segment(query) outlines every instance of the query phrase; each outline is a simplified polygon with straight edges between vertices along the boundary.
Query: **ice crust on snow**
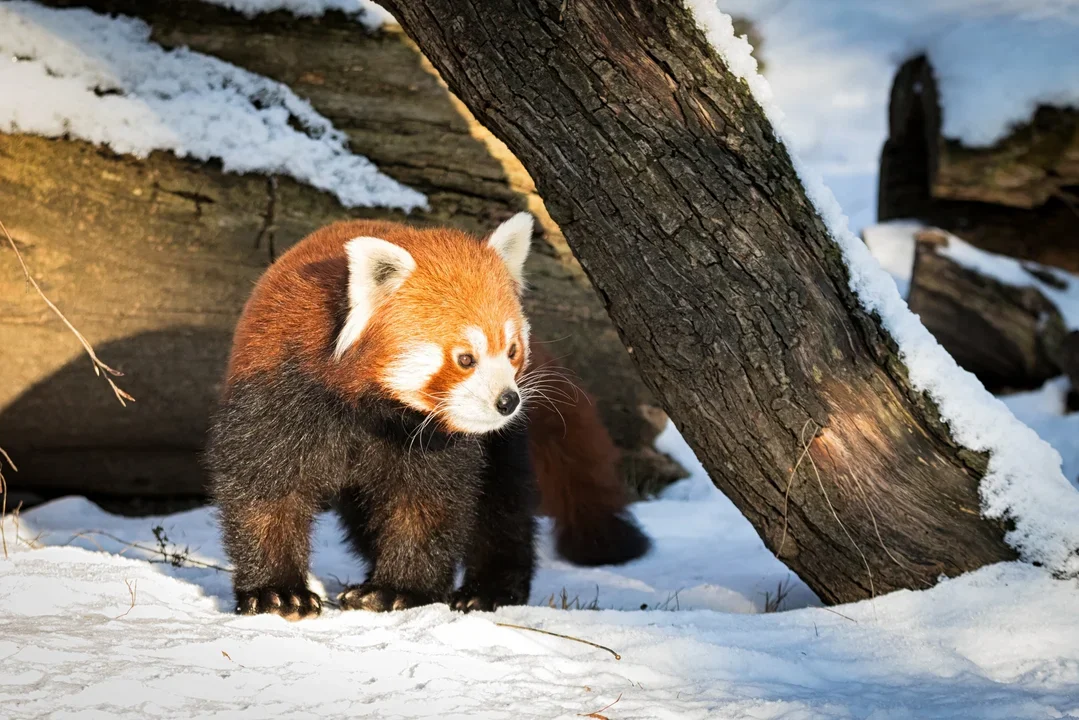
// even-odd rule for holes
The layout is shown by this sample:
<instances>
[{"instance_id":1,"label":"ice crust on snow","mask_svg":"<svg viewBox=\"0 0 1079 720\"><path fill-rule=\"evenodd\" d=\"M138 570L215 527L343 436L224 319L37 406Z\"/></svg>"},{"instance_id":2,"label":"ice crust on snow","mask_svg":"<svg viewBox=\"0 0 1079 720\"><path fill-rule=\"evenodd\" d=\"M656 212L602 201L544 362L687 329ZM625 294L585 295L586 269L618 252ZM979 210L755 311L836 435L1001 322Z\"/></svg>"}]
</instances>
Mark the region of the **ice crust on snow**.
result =
<instances>
[{"instance_id":1,"label":"ice crust on snow","mask_svg":"<svg viewBox=\"0 0 1079 720\"><path fill-rule=\"evenodd\" d=\"M532 606L462 616L440 605L390 613L341 612L331 608L319 619L290 623L274 616L240 617L230 614L229 575L213 570L146 563L137 551L102 536L71 537L83 530L104 530L124 541L156 546L151 529L157 525L194 559L222 563L216 519L207 508L161 518L118 518L77 497L59 500L24 513L19 533L48 547L32 551L14 540L15 522L4 519L11 559L0 558L0 703L5 717L100 717L145 720L158 718L393 717L577 718L621 699L603 716L628 719L683 718L871 718L881 720L994 718L1016 720L1079 716L1079 614L1073 613L1076 583L1052 580L1047 571L1018 563L997 564L920 592L900 591L869 601L828 609L811 607L767 615L701 610L749 608L781 579L779 562L725 552L730 532L749 524L731 507L714 517L700 508L724 503L715 495L712 502L655 501L632 508L656 540L655 563L587 569L571 568L550 558L550 537L544 532ZM340 551L340 537L332 523L322 523L314 539L316 586L336 590L334 577L358 579L358 565ZM600 607L627 606L631 611L567 611L546 607L547 597L567 585L587 603L598 593ZM597 642L620 652L622 660L581 643L504 627L495 622L530 626ZM664 596L681 587L678 597L663 608ZM638 601L658 609L640 612Z\"/></svg>"},{"instance_id":2,"label":"ice crust on snow","mask_svg":"<svg viewBox=\"0 0 1079 720\"><path fill-rule=\"evenodd\" d=\"M356 16L361 23L371 31L396 22L392 15L380 5L370 0L202 0L208 3L217 5L237 11L249 16L283 10L298 16L319 17L330 11L337 11Z\"/></svg>"},{"instance_id":3,"label":"ice crust on snow","mask_svg":"<svg viewBox=\"0 0 1079 720\"><path fill-rule=\"evenodd\" d=\"M345 135L285 86L211 57L182 48L168 51L149 41L151 29L141 21L126 17L110 17L82 9L54 10L24 1L0 2L0 80L0 131L32 133L52 137L68 135L112 148L117 152L143 157L158 149L203 160L219 159L227 172L285 174L335 195L346 206L382 206L409 210L426 206L426 197L381 173L368 159L349 152Z\"/></svg>"},{"instance_id":4,"label":"ice crust on snow","mask_svg":"<svg viewBox=\"0 0 1079 720\"><path fill-rule=\"evenodd\" d=\"M791 156L810 199L843 252L850 275L850 286L866 310L876 314L897 344L913 387L928 394L936 403L955 440L967 448L990 453L989 467L980 484L983 514L989 518L1008 519L1014 524L1005 539L1027 562L1037 562L1065 575L1079 575L1079 494L1063 476L1060 454L1020 421L971 374L961 369L910 311L892 279L850 229L838 202L819 176L803 166L792 149ZM745 81L781 139L789 148L784 117L767 82L757 71L757 63L745 38L735 36L731 18L718 10L715 0L685 0L702 31L733 73Z\"/></svg>"}]
</instances>

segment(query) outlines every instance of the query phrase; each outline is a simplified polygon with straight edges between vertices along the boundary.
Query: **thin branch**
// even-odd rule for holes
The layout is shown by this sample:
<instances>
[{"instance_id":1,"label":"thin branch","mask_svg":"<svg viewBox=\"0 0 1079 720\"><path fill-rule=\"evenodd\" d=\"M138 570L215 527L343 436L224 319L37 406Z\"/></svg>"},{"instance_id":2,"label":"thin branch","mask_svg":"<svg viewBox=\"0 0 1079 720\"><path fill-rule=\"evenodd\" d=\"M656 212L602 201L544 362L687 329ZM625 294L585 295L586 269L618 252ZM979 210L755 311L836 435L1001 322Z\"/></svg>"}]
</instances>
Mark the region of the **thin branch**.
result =
<instances>
[{"instance_id":1,"label":"thin branch","mask_svg":"<svg viewBox=\"0 0 1079 720\"><path fill-rule=\"evenodd\" d=\"M47 305L63 322L79 341L91 360L96 375L104 377L109 384L120 403L126 407L126 401L134 402L135 398L117 386L110 376L122 377L123 373L107 365L98 358L91 344L74 326L51 300L45 294L32 276L14 240L1 220L0 223L0 230L2 230L14 252L21 266L26 279Z\"/></svg>"},{"instance_id":2,"label":"thin branch","mask_svg":"<svg viewBox=\"0 0 1079 720\"><path fill-rule=\"evenodd\" d=\"M497 626L529 631L544 634L585 644L608 652L613 655L616 660L621 660L621 655L608 647L583 639L571 636L531 627L507 623L495 622Z\"/></svg>"},{"instance_id":3,"label":"thin branch","mask_svg":"<svg viewBox=\"0 0 1079 720\"><path fill-rule=\"evenodd\" d=\"M76 539L84 538L92 540L92 536L101 536L119 543L126 548L135 549L161 556L162 560L146 559L147 562L161 564L171 564L178 567L186 564L229 573L233 570L214 564L192 559L184 555L182 558L181 565L177 565L175 560L176 554L170 554L165 550L127 541L106 531L96 530L88 530L73 535L64 545L69 545Z\"/></svg>"}]
</instances>

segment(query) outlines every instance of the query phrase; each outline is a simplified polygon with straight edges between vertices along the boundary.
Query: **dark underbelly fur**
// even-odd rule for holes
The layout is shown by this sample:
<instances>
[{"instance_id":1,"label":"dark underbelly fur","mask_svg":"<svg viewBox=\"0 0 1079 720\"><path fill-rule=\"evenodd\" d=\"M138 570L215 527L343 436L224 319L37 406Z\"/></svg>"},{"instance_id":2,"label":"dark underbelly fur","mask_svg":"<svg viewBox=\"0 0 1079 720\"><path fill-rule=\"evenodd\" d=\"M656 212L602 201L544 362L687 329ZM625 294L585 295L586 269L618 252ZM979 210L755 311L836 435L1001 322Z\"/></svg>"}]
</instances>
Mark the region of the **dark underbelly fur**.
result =
<instances>
[{"instance_id":1,"label":"dark underbelly fur","mask_svg":"<svg viewBox=\"0 0 1079 720\"><path fill-rule=\"evenodd\" d=\"M369 571L364 583L346 588L339 598L341 608L385 611L444 601L461 610L486 610L527 601L534 567L534 485L529 464L526 429L519 427L484 436L445 434L428 427L420 431L424 416L397 403L378 398L363 398L354 408L299 371L294 369L235 384L212 419L206 459L222 526L225 549L234 566L235 609L241 613L271 612L294 618L318 614L321 602L306 584L312 522L316 514L330 504L338 511L350 546L367 560ZM455 571L461 565L465 570L462 588L454 590Z\"/></svg>"}]
</instances>

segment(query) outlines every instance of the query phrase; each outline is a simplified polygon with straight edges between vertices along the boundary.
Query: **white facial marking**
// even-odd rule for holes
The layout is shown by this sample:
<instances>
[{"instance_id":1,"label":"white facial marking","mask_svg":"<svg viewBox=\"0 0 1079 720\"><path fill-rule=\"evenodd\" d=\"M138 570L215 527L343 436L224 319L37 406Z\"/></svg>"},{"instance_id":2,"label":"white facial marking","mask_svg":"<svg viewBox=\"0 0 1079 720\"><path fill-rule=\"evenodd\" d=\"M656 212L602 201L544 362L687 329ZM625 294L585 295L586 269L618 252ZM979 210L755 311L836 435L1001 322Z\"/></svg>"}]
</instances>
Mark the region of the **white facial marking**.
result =
<instances>
[{"instance_id":1,"label":"white facial marking","mask_svg":"<svg viewBox=\"0 0 1079 720\"><path fill-rule=\"evenodd\" d=\"M487 352L488 344L486 335L481 328L474 326L470 326L465 329L465 336L468 340L471 346L471 353L478 362Z\"/></svg>"},{"instance_id":2,"label":"white facial marking","mask_svg":"<svg viewBox=\"0 0 1079 720\"><path fill-rule=\"evenodd\" d=\"M359 339L374 313L378 303L399 288L416 267L413 257L405 249L381 239L372 237L357 237L345 243L349 269L348 284L349 312L346 322L337 339L333 357L340 358Z\"/></svg>"},{"instance_id":3,"label":"white facial marking","mask_svg":"<svg viewBox=\"0 0 1079 720\"><path fill-rule=\"evenodd\" d=\"M448 395L445 413L459 430L474 433L485 433L503 427L520 413L520 405L507 416L498 412L496 404L503 392L519 393L515 378L516 370L507 357L504 349L496 354L488 353L487 338L480 328L468 327L464 334L469 339L472 354L476 362L473 371L465 380L455 385ZM504 329L509 330L511 320Z\"/></svg>"},{"instance_id":4,"label":"white facial marking","mask_svg":"<svg viewBox=\"0 0 1079 720\"><path fill-rule=\"evenodd\" d=\"M508 220L501 224L492 234L488 241L488 245L494 249L502 258L510 273L520 286L524 286L524 265L529 253L534 224L533 216L525 211L516 214Z\"/></svg>"},{"instance_id":5,"label":"white facial marking","mask_svg":"<svg viewBox=\"0 0 1079 720\"><path fill-rule=\"evenodd\" d=\"M507 348L511 345L514 340L516 327L516 323L512 320L507 320L503 328L504 336L504 342Z\"/></svg>"},{"instance_id":6,"label":"white facial marking","mask_svg":"<svg viewBox=\"0 0 1079 720\"><path fill-rule=\"evenodd\" d=\"M433 403L421 393L433 377L441 368L444 361L443 350L439 345L432 343L416 343L408 348L388 365L383 376L383 382L409 404L423 410L429 409Z\"/></svg>"}]
</instances>

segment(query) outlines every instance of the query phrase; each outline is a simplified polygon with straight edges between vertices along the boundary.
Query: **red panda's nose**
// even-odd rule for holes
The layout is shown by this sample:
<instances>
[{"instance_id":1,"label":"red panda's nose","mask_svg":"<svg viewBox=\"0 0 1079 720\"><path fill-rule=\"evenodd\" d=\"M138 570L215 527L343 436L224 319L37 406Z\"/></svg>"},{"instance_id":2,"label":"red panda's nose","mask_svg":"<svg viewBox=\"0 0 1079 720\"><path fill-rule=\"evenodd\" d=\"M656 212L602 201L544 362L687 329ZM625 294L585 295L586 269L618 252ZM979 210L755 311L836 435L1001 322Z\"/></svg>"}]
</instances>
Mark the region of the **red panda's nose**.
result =
<instances>
[{"instance_id":1,"label":"red panda's nose","mask_svg":"<svg viewBox=\"0 0 1079 720\"><path fill-rule=\"evenodd\" d=\"M517 392L507 389L500 394L496 402L496 409L502 416L507 416L513 413L520 403L520 398Z\"/></svg>"}]
</instances>

